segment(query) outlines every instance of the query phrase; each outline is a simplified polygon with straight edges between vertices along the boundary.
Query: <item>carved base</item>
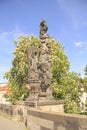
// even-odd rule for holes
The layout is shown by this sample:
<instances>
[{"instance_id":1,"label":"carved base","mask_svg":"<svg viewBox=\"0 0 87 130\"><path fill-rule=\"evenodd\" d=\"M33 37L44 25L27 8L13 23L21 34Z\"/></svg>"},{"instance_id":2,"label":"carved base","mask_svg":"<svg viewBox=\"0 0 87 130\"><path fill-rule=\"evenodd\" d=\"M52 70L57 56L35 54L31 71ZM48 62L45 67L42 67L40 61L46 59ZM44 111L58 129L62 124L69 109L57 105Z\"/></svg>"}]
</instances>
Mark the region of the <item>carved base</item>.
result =
<instances>
[{"instance_id":1,"label":"carved base","mask_svg":"<svg viewBox=\"0 0 87 130\"><path fill-rule=\"evenodd\" d=\"M39 101L44 101L48 98L46 98L46 93L45 92L41 92L38 97Z\"/></svg>"},{"instance_id":2,"label":"carved base","mask_svg":"<svg viewBox=\"0 0 87 130\"><path fill-rule=\"evenodd\" d=\"M35 108L39 106L45 106L52 105L56 105L63 104L65 102L62 100L50 100L44 101L40 100L42 101L25 101L21 104L24 104L26 106L35 107Z\"/></svg>"}]
</instances>

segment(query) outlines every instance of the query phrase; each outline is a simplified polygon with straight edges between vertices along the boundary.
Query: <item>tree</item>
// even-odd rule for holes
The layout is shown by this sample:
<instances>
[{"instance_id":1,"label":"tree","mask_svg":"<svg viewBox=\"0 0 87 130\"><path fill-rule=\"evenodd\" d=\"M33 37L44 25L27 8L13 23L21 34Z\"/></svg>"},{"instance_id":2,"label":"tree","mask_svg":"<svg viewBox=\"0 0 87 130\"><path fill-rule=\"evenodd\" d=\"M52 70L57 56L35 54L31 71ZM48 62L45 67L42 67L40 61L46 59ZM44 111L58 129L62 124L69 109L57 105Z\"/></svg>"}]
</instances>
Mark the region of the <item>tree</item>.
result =
<instances>
[{"instance_id":1,"label":"tree","mask_svg":"<svg viewBox=\"0 0 87 130\"><path fill-rule=\"evenodd\" d=\"M85 74L86 77L87 75L87 65L86 65L84 70Z\"/></svg>"},{"instance_id":2,"label":"tree","mask_svg":"<svg viewBox=\"0 0 87 130\"><path fill-rule=\"evenodd\" d=\"M38 51L38 48L40 41L39 39L33 36L21 36L20 35L19 40L14 42L15 44L16 50L15 48L14 54L14 58L12 62L12 67L9 72L5 73L5 78L7 78L9 83L9 87L12 92L12 95L9 96L9 101L10 101L14 104L17 102L15 101L22 99L20 100L24 100L28 95L28 92L26 88L26 83L28 76L29 69L28 58L28 54L27 52L31 46L32 43L35 43L35 45L37 48Z\"/></svg>"},{"instance_id":3,"label":"tree","mask_svg":"<svg viewBox=\"0 0 87 130\"><path fill-rule=\"evenodd\" d=\"M13 103L15 103L17 99L18 100L24 100L27 96L26 83L28 76L29 71L28 56L28 52L31 47L32 43L33 44L36 46L38 55L39 55L40 39L37 38L33 36L20 36L18 41L15 41L15 46L16 48L14 52L14 58L12 62L12 67L9 72L6 73L5 76L8 80L9 82L9 86L12 92L12 95L10 95L9 100ZM64 48L60 42L61 41L56 41L51 38L49 38L49 44L51 44L52 54L52 71L53 75L52 79L53 83L53 94L55 98L58 97L60 97L60 99L63 95L61 89L62 91L62 81L65 76L66 78L67 73L69 69L70 64L66 55L64 52Z\"/></svg>"},{"instance_id":4,"label":"tree","mask_svg":"<svg viewBox=\"0 0 87 130\"><path fill-rule=\"evenodd\" d=\"M87 93L87 66L86 64L84 71L84 88Z\"/></svg>"},{"instance_id":5,"label":"tree","mask_svg":"<svg viewBox=\"0 0 87 130\"><path fill-rule=\"evenodd\" d=\"M65 87L63 88L65 93L64 94L64 99L65 97L64 104L65 112L70 113L80 113L80 106L79 102L80 92L80 88L82 87L82 83L81 80L80 75L74 72L69 72L65 78L64 77L63 84Z\"/></svg>"},{"instance_id":6,"label":"tree","mask_svg":"<svg viewBox=\"0 0 87 130\"><path fill-rule=\"evenodd\" d=\"M52 54L52 68L53 80L52 78L53 82L53 96L57 99L64 99L64 90L63 88L64 86L62 82L63 82L64 77L66 77L69 70L70 64L68 60L68 58L64 52L64 48L60 41L57 41L51 40Z\"/></svg>"},{"instance_id":7,"label":"tree","mask_svg":"<svg viewBox=\"0 0 87 130\"><path fill-rule=\"evenodd\" d=\"M82 83L83 85L84 91L85 89L85 94L87 94L87 64L84 69L84 78ZM85 111L81 112L81 114L87 115L87 99L86 97L85 106Z\"/></svg>"}]
</instances>

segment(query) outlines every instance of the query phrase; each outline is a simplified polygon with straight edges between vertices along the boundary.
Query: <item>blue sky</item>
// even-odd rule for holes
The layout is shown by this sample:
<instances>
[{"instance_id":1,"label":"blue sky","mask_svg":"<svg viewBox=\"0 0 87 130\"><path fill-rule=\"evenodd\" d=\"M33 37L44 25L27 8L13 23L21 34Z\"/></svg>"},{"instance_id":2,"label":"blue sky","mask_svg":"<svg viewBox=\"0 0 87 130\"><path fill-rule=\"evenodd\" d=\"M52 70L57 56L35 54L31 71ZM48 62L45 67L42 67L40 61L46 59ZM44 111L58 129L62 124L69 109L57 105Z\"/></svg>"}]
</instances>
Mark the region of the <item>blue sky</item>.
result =
<instances>
[{"instance_id":1,"label":"blue sky","mask_svg":"<svg viewBox=\"0 0 87 130\"><path fill-rule=\"evenodd\" d=\"M7 82L6 79L3 79L4 73L5 72L9 70L11 66L11 62L13 58L13 54L12 54L15 48L14 44L14 40L17 40L20 35L30 35L32 34L38 37L39 37L39 25L42 19L46 19L48 26L48 34L54 37L55 40L60 40L64 46L65 48L65 52L71 64L70 72L71 71L73 71L79 73L83 76L84 72L84 67L86 66L87 62L87 0L0 0L0 82Z\"/></svg>"}]
</instances>

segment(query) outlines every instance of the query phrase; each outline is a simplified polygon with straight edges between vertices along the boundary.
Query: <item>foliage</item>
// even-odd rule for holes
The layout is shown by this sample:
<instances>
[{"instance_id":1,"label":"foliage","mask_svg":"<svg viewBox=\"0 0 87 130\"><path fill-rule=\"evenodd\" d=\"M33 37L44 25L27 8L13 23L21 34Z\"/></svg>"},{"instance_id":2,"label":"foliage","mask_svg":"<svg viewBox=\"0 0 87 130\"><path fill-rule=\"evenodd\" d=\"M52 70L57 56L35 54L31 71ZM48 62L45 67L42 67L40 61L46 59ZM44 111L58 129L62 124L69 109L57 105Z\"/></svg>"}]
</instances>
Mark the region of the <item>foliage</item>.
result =
<instances>
[{"instance_id":1,"label":"foliage","mask_svg":"<svg viewBox=\"0 0 87 130\"><path fill-rule=\"evenodd\" d=\"M86 77L87 75L87 65L86 65L84 70L85 74Z\"/></svg>"},{"instance_id":2,"label":"foliage","mask_svg":"<svg viewBox=\"0 0 87 130\"><path fill-rule=\"evenodd\" d=\"M64 103L65 112L70 113L79 113L80 111L79 101L80 91L81 86L82 86L80 77L77 73L71 72L73 73L70 72L68 73L66 79L65 77L63 82L65 87L64 88L65 94L64 92L65 96L64 94L65 102L64 100L65 105Z\"/></svg>"},{"instance_id":3,"label":"foliage","mask_svg":"<svg viewBox=\"0 0 87 130\"><path fill-rule=\"evenodd\" d=\"M5 74L5 78L7 78L9 83L9 87L12 92L12 95L9 96L9 101L13 103L14 104L15 104L17 100L23 100L28 96L28 92L26 88L26 83L28 76L29 69L28 58L28 51L33 43L34 43L37 48L38 48L40 41L41 40L37 40L39 39L33 36L20 36L18 41L15 41L15 44L16 48L14 52L14 58L12 62L12 67L9 72L6 72Z\"/></svg>"},{"instance_id":4,"label":"foliage","mask_svg":"<svg viewBox=\"0 0 87 130\"><path fill-rule=\"evenodd\" d=\"M62 45L60 41L56 41L52 40L49 42L51 43L52 53L52 67L53 81L53 95L56 99L60 99L65 98L63 96L64 90L63 92L63 87L64 87L62 83L62 80L65 76L66 78L67 73L69 69L70 64L66 55L64 52L64 47Z\"/></svg>"},{"instance_id":5,"label":"foliage","mask_svg":"<svg viewBox=\"0 0 87 130\"><path fill-rule=\"evenodd\" d=\"M75 100L70 101L70 98L66 98L65 101L64 107L64 111L67 113L75 113L75 114L79 113L79 104L78 106Z\"/></svg>"},{"instance_id":6,"label":"foliage","mask_svg":"<svg viewBox=\"0 0 87 130\"><path fill-rule=\"evenodd\" d=\"M66 74L69 69L70 64L66 55L64 52L64 48L61 43L60 41L56 41L52 40L51 42L52 52L52 65L53 79L54 81L56 79L59 84L61 82L61 78L63 78Z\"/></svg>"},{"instance_id":7,"label":"foliage","mask_svg":"<svg viewBox=\"0 0 87 130\"><path fill-rule=\"evenodd\" d=\"M84 71L84 86L86 93L87 91L87 66L86 64Z\"/></svg>"},{"instance_id":8,"label":"foliage","mask_svg":"<svg viewBox=\"0 0 87 130\"><path fill-rule=\"evenodd\" d=\"M6 73L5 76L8 79L9 83L9 88L11 89L12 93L13 94L9 96L9 99L13 104L17 101L15 100L20 100L21 97L25 97L22 99L24 100L28 93L25 87L26 86L26 82L28 77L29 68L28 59L28 51L32 45L33 43L36 46L38 55L39 55L39 49L40 43L40 39L37 38L33 36L20 36L18 41L15 41L15 44L16 48L14 52L14 58L12 62L12 67L9 72ZM51 44L52 52L52 66L53 80L54 96L59 91L55 92L55 91L57 88L56 86L55 88L55 83L57 86L59 85L61 89L61 80L66 74L69 68L69 62L67 58L67 57L64 52L64 48L60 42L58 41L56 41L51 38L49 38L49 44ZM60 95L62 95L61 93ZM25 96L22 96L23 95Z\"/></svg>"},{"instance_id":9,"label":"foliage","mask_svg":"<svg viewBox=\"0 0 87 130\"><path fill-rule=\"evenodd\" d=\"M79 99L80 93L80 89L82 86L82 81L80 77L77 73L71 72L67 72L66 76L62 77L61 80L60 84L57 84L57 82L54 82L54 95L55 93L54 97L57 99L63 99L64 101L64 111L67 113L78 113L80 112Z\"/></svg>"},{"instance_id":10,"label":"foliage","mask_svg":"<svg viewBox=\"0 0 87 130\"><path fill-rule=\"evenodd\" d=\"M84 69L84 76L83 83L83 87L86 93L87 93L87 64ZM80 114L82 114L87 115L87 99L86 97L85 110L85 111Z\"/></svg>"},{"instance_id":11,"label":"foliage","mask_svg":"<svg viewBox=\"0 0 87 130\"><path fill-rule=\"evenodd\" d=\"M79 111L78 100L79 94L80 80L79 75L75 74L77 73L72 73L68 72L69 70L70 64L66 55L64 52L64 48L61 43L60 41L56 41L51 38L49 38L49 44L51 44L52 54L52 70L53 78L52 76L53 90L53 94L56 99L66 99L65 102L65 112L76 113ZM5 76L8 79L9 83L9 87L12 92L12 94L8 96L10 103L11 101L14 105L18 100L25 100L28 95L28 92L26 88L26 82L28 78L29 68L30 67L28 63L28 52L30 49L32 45L32 44L36 46L37 50L37 54L39 55L40 49L39 51L40 43L40 39L37 38L33 36L20 36L18 41L15 42L15 46L16 48L14 52L14 58L12 62L12 66L9 72L6 73Z\"/></svg>"},{"instance_id":12,"label":"foliage","mask_svg":"<svg viewBox=\"0 0 87 130\"><path fill-rule=\"evenodd\" d=\"M64 52L64 48L60 42L61 41L57 41L51 40L52 54L52 65L53 81L53 95L55 98L56 99L62 99L64 100L64 104L65 112L70 113L76 113L80 112L79 104L78 100L79 100L80 93L79 92L80 87L82 87L82 79L81 79L79 74L73 72L69 72L69 70L70 64L66 55Z\"/></svg>"}]
</instances>

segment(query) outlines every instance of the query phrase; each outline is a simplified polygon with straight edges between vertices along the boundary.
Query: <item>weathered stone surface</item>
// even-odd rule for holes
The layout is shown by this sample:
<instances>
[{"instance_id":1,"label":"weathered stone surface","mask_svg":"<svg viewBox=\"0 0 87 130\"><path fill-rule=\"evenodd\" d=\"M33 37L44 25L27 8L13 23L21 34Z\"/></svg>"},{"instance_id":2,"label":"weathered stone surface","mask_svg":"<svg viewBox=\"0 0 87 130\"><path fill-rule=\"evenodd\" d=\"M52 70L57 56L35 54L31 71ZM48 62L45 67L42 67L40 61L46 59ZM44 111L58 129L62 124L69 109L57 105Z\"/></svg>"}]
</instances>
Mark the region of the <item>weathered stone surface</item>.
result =
<instances>
[{"instance_id":1,"label":"weathered stone surface","mask_svg":"<svg viewBox=\"0 0 87 130\"><path fill-rule=\"evenodd\" d=\"M41 125L40 130L52 130L54 129L50 129L45 127L42 127Z\"/></svg>"},{"instance_id":2,"label":"weathered stone surface","mask_svg":"<svg viewBox=\"0 0 87 130\"><path fill-rule=\"evenodd\" d=\"M41 130L39 125L38 125L34 123L32 123L28 118L27 124L29 125L27 127L32 130Z\"/></svg>"},{"instance_id":3,"label":"weathered stone surface","mask_svg":"<svg viewBox=\"0 0 87 130\"><path fill-rule=\"evenodd\" d=\"M35 46L35 42L34 45L33 43L31 47L28 51L28 56L29 68L30 66L29 71L27 84L28 83L30 87L30 92L29 99L27 99L31 101L38 100L38 96L40 91L40 85L39 72L37 64L38 66L38 59L37 50Z\"/></svg>"},{"instance_id":4,"label":"weathered stone surface","mask_svg":"<svg viewBox=\"0 0 87 130\"><path fill-rule=\"evenodd\" d=\"M8 112L12 110L13 112L11 113L11 117L16 120L22 120L22 118L24 122L26 126L26 127L32 130L87 130L87 116L85 115L81 115L67 114L63 113L47 112L38 110L33 108L33 109L28 106L26 107L22 105L8 105L0 104L0 112L3 113L3 112L8 114L10 113Z\"/></svg>"},{"instance_id":5,"label":"weathered stone surface","mask_svg":"<svg viewBox=\"0 0 87 130\"><path fill-rule=\"evenodd\" d=\"M45 125L46 128L53 129L54 127L54 122L49 120L44 119L42 118L29 115L28 119L28 123L29 122L33 123L34 121L34 125L35 124L39 126L43 126L44 127Z\"/></svg>"},{"instance_id":6,"label":"weathered stone surface","mask_svg":"<svg viewBox=\"0 0 87 130\"><path fill-rule=\"evenodd\" d=\"M41 42L40 47L40 54L38 57L37 48L35 47L35 43L33 43L31 47L28 51L28 56L29 68L30 66L29 70L28 79L28 83L31 89L30 90L30 95L29 99L30 101L39 100L43 100L52 99L52 84L51 79L52 81L51 63L51 46L48 42L48 37L47 33L48 27L45 20L43 20L40 24L40 38Z\"/></svg>"},{"instance_id":7,"label":"weathered stone surface","mask_svg":"<svg viewBox=\"0 0 87 130\"><path fill-rule=\"evenodd\" d=\"M47 100L49 101L42 100L44 101L40 100L42 101L25 101L24 100L23 105L31 107L36 108L39 110L47 111L51 111L54 112L52 111L57 112L62 112L63 113L64 112L63 101L62 100L56 101L58 100Z\"/></svg>"},{"instance_id":8,"label":"weathered stone surface","mask_svg":"<svg viewBox=\"0 0 87 130\"><path fill-rule=\"evenodd\" d=\"M51 80L52 82L52 78L51 63L51 46L48 42L48 37L47 33L48 27L45 20L43 20L40 24L40 36L41 42L40 51L39 64L39 68L40 72L39 74L41 82L40 86L41 88L40 94L39 96L39 100L42 100L43 98L41 97L47 97L45 98L44 99L44 100L51 99L52 97L52 84Z\"/></svg>"}]
</instances>

